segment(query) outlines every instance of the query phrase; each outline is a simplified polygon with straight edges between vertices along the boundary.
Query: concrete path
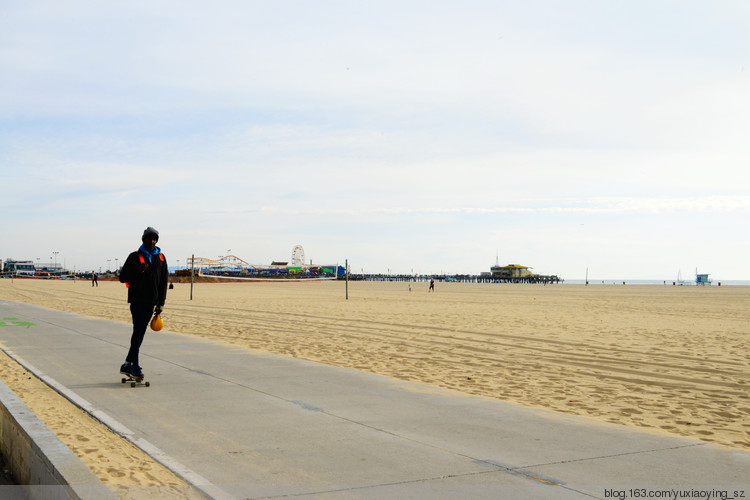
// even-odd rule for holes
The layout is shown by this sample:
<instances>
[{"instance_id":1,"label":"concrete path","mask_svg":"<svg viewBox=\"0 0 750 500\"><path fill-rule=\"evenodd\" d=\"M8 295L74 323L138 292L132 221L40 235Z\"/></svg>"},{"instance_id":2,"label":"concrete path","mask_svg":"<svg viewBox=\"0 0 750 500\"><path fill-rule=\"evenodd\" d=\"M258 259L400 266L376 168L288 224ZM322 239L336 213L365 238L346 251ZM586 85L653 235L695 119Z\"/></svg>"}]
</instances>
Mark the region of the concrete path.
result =
<instances>
[{"instance_id":1,"label":"concrete path","mask_svg":"<svg viewBox=\"0 0 750 500\"><path fill-rule=\"evenodd\" d=\"M724 449L696 440L661 436L627 427L540 410L529 409L498 401L287 357L256 352L168 332L148 332L140 359L152 387L131 387L120 382L119 368L127 351L131 326L0 300L0 346L44 375L49 383L214 498L355 498L378 499L409 498L679 498L680 494L694 498L750 498L750 452Z\"/></svg>"}]
</instances>

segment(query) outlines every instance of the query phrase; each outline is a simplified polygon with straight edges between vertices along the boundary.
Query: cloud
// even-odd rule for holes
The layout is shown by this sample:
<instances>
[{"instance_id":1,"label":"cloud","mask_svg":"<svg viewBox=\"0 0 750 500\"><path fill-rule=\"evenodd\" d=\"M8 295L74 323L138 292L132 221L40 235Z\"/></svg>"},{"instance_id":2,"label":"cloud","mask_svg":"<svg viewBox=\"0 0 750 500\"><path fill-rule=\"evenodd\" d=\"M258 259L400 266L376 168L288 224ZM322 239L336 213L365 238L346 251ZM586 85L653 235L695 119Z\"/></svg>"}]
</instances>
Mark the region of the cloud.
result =
<instances>
[{"instance_id":1,"label":"cloud","mask_svg":"<svg viewBox=\"0 0 750 500\"><path fill-rule=\"evenodd\" d=\"M356 217L368 215L392 216L409 215L442 215L446 214L467 215L508 214L597 214L623 215L628 214L703 213L718 214L750 211L750 196L709 196L690 198L660 198L650 199L628 198L593 198L585 200L529 200L526 205L481 207L453 207L449 206L435 207L412 207L398 206L390 207L314 208L302 210L285 208L280 206L258 206L234 207L216 210L215 214L231 214L254 213L265 215L320 216L337 216Z\"/></svg>"},{"instance_id":2,"label":"cloud","mask_svg":"<svg viewBox=\"0 0 750 500\"><path fill-rule=\"evenodd\" d=\"M513 252L540 262L557 258L561 246L533 236L544 233L572 246L583 240L590 246L577 252L588 256L607 250L613 271L633 255L633 246L664 237L658 249L665 261L676 253L716 254L716 240L725 248L742 243L727 220L744 220L748 209L748 116L747 5L740 3L542 1L508 3L479 0L462 4L386 1L368 5L284 0L277 2L131 2L116 6L73 1L61 6L31 1L4 6L0 42L0 174L19 175L22 189L6 192L0 201L9 229L22 236L4 249L18 256L53 239L74 248L84 227L101 230L100 252L114 255L148 224L164 227L179 254L213 248L244 248L247 255L274 255L303 238L325 255L344 251L373 268L409 266L422 254L424 267L472 268L472 261L519 237ZM722 230L681 250L685 232ZM574 251L565 255L573 270L582 267ZM750 267L738 260L732 269L750 276ZM595 226L597 237L582 237Z\"/></svg>"}]
</instances>

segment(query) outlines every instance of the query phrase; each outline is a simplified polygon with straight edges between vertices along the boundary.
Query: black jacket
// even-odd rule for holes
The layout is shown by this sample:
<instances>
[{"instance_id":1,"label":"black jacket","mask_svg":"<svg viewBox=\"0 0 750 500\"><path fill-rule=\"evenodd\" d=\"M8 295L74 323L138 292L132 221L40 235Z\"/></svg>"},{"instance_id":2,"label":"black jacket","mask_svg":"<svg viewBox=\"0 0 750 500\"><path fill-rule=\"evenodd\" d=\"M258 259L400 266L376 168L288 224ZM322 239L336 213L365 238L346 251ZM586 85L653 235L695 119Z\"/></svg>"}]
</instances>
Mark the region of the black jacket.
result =
<instances>
[{"instance_id":1,"label":"black jacket","mask_svg":"<svg viewBox=\"0 0 750 500\"><path fill-rule=\"evenodd\" d=\"M119 280L123 283L129 283L128 294L128 303L135 303L159 305L163 306L165 304L168 280L168 268L166 260L162 254L152 256L152 261L143 273L140 272L141 263L138 250L128 256L120 272ZM147 255L142 256L148 265Z\"/></svg>"}]
</instances>

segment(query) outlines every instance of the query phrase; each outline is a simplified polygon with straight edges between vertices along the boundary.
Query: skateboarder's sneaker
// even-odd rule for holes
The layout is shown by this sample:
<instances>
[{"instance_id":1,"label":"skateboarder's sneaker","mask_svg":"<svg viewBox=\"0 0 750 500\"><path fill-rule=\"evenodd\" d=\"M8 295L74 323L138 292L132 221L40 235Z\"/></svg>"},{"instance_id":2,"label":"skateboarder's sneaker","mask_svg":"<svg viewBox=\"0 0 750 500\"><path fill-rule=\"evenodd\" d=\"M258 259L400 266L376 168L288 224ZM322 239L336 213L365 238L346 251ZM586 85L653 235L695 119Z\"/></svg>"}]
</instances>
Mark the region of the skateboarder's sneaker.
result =
<instances>
[{"instance_id":1,"label":"skateboarder's sneaker","mask_svg":"<svg viewBox=\"0 0 750 500\"><path fill-rule=\"evenodd\" d=\"M143 379L144 375L140 366L131 364L131 368L130 375L134 378L139 379Z\"/></svg>"},{"instance_id":2,"label":"skateboarder's sneaker","mask_svg":"<svg viewBox=\"0 0 750 500\"><path fill-rule=\"evenodd\" d=\"M132 376L132 371L133 367L132 363L128 362L127 362L122 365L120 369L120 373L125 375Z\"/></svg>"}]
</instances>

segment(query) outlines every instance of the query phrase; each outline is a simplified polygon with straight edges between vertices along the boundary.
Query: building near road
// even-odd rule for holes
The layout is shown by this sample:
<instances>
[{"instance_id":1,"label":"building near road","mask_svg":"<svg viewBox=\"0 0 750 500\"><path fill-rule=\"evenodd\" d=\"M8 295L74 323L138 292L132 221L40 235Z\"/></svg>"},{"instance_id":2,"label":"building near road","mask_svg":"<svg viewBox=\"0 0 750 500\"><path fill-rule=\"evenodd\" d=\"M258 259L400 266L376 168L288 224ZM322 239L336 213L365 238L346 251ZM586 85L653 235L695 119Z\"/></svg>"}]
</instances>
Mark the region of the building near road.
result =
<instances>
[{"instance_id":1,"label":"building near road","mask_svg":"<svg viewBox=\"0 0 750 500\"><path fill-rule=\"evenodd\" d=\"M0 262L0 272L6 276L39 276L41 272L46 273L45 276L59 276L67 273L62 264L56 263L36 263L32 260L20 261L8 258Z\"/></svg>"},{"instance_id":2,"label":"building near road","mask_svg":"<svg viewBox=\"0 0 750 500\"><path fill-rule=\"evenodd\" d=\"M36 272L36 267L33 261L18 261L11 259L6 259L2 266L2 272L6 274L15 275L28 275L33 276Z\"/></svg>"}]
</instances>

